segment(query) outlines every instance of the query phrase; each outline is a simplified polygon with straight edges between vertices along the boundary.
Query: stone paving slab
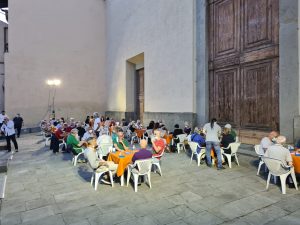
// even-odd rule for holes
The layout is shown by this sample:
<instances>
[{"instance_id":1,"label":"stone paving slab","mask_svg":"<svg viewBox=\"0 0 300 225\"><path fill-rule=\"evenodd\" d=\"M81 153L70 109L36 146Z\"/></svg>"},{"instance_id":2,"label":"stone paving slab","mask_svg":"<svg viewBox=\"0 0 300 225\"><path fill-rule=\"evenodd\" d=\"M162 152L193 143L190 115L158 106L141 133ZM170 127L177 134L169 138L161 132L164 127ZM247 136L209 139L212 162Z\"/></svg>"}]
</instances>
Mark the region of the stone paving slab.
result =
<instances>
[{"instance_id":1,"label":"stone paving slab","mask_svg":"<svg viewBox=\"0 0 300 225\"><path fill-rule=\"evenodd\" d=\"M234 162L231 170L227 165L225 171L218 171L214 168L209 168L204 165L198 167L195 160L191 163L189 156L184 153L178 154L165 154L162 163L163 176L151 173L152 186L151 190L145 183L138 187L138 193L134 192L132 185L121 187L117 180L113 188L108 185L99 184L97 192L89 185L92 172L86 164L78 164L75 168L71 163L71 156L67 154L54 155L41 141L42 137L36 134L28 134L19 139L20 152L14 154L13 160L9 164L6 192L6 198L2 200L0 216L1 225L30 224L40 225L55 224L70 225L117 224L124 225L128 224L132 225L145 224L149 225L160 224L178 225L193 224L239 224L243 225L262 224L300 224L300 193L294 189L287 189L287 195L281 195L280 184L271 184L269 190L265 191L266 181L266 174L262 171L260 176L256 176L258 159L247 155L238 155L240 164L239 168Z\"/></svg>"}]
</instances>

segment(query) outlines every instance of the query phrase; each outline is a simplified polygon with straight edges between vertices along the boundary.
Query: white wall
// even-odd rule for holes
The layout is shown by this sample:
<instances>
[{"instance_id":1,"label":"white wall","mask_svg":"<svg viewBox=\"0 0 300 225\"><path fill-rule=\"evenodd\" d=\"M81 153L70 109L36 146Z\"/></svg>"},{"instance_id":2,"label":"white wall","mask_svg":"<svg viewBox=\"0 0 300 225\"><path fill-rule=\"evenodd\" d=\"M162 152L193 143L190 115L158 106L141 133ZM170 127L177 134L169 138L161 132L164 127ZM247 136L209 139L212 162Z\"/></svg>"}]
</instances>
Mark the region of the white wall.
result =
<instances>
[{"instance_id":1,"label":"white wall","mask_svg":"<svg viewBox=\"0 0 300 225\"><path fill-rule=\"evenodd\" d=\"M79 0L28 0L24 1L16 0L9 0L9 52L5 60L6 79L5 83L6 89L5 107L8 114L13 115L18 112L22 114L28 127L37 124L47 112L49 89L44 81L50 78L58 78L62 80L62 85L58 89L56 95L56 116L72 117L83 119L87 113L106 110L105 71L105 2L101 0L89 0L85 1Z\"/></svg>"},{"instance_id":2,"label":"white wall","mask_svg":"<svg viewBox=\"0 0 300 225\"><path fill-rule=\"evenodd\" d=\"M193 40L194 34L193 32L194 20L193 0L111 0L106 1L107 15L107 62L108 110L113 111L126 111L126 81L126 64L126 60L144 51L145 79L145 112L195 112L193 104L194 92L193 77L194 69Z\"/></svg>"}]
</instances>

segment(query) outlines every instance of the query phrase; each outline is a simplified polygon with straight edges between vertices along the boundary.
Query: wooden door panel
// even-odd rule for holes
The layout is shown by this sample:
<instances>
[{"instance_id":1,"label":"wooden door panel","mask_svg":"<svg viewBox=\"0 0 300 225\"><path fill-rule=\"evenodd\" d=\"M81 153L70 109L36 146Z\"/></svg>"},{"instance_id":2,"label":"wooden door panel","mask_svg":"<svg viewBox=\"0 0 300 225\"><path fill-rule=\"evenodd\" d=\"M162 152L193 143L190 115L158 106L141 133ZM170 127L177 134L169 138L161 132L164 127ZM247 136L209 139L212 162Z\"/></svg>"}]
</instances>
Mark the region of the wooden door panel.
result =
<instances>
[{"instance_id":1,"label":"wooden door panel","mask_svg":"<svg viewBox=\"0 0 300 225\"><path fill-rule=\"evenodd\" d=\"M242 0L243 7L243 12L241 16L242 24L242 34L241 34L243 45L242 44L243 51L252 51L261 48L278 44L278 15L279 11L277 6L278 4L277 0Z\"/></svg>"},{"instance_id":2,"label":"wooden door panel","mask_svg":"<svg viewBox=\"0 0 300 225\"><path fill-rule=\"evenodd\" d=\"M239 72L239 68L230 68L232 69L219 70L214 73L214 88L215 92L214 103L213 102L214 107L214 111L216 115L215 117L221 122L227 123L231 123L232 125L236 125L237 110L236 112L235 108L237 107L237 103L238 99L236 99L236 84L237 76Z\"/></svg>"},{"instance_id":3,"label":"wooden door panel","mask_svg":"<svg viewBox=\"0 0 300 225\"><path fill-rule=\"evenodd\" d=\"M268 61L258 62L246 65L242 67L241 72L241 112L241 126L245 128L269 129L274 127L272 115L275 110L277 115L277 108L276 104L278 104L276 101L277 96L273 90L275 80L274 78L277 72L272 69L277 67L272 65L277 63L274 61L270 60Z\"/></svg>"},{"instance_id":4,"label":"wooden door panel","mask_svg":"<svg viewBox=\"0 0 300 225\"><path fill-rule=\"evenodd\" d=\"M213 9L213 14L214 46L214 59L224 56L228 56L230 54L238 54L239 50L239 28L240 24L239 19L239 0L224 0L215 3Z\"/></svg>"}]
</instances>

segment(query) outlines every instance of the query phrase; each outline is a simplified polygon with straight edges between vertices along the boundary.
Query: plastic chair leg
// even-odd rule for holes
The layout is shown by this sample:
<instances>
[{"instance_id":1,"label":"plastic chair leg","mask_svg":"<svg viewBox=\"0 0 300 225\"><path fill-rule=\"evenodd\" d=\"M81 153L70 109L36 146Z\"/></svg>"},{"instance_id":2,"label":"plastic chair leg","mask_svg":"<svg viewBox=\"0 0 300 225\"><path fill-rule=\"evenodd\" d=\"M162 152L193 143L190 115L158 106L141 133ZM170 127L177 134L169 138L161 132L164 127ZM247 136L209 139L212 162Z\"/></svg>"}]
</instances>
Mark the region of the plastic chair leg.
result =
<instances>
[{"instance_id":1,"label":"plastic chair leg","mask_svg":"<svg viewBox=\"0 0 300 225\"><path fill-rule=\"evenodd\" d=\"M225 154L226 157L228 161L229 168L232 168L231 157L231 155L229 155Z\"/></svg>"},{"instance_id":2,"label":"plastic chair leg","mask_svg":"<svg viewBox=\"0 0 300 225\"><path fill-rule=\"evenodd\" d=\"M298 190L298 186L295 174L294 172L291 172L291 176L296 189L297 190Z\"/></svg>"},{"instance_id":3,"label":"plastic chair leg","mask_svg":"<svg viewBox=\"0 0 300 225\"><path fill-rule=\"evenodd\" d=\"M180 150L181 146L180 148L180 143L176 143L178 144L176 145L178 154L179 154L181 149Z\"/></svg>"},{"instance_id":4,"label":"plastic chair leg","mask_svg":"<svg viewBox=\"0 0 300 225\"><path fill-rule=\"evenodd\" d=\"M150 171L147 175L148 184L150 188L152 188L151 184Z\"/></svg>"},{"instance_id":5,"label":"plastic chair leg","mask_svg":"<svg viewBox=\"0 0 300 225\"><path fill-rule=\"evenodd\" d=\"M93 185L93 183L95 174L94 172L91 178L91 183L90 181L92 187Z\"/></svg>"},{"instance_id":6,"label":"plastic chair leg","mask_svg":"<svg viewBox=\"0 0 300 225\"><path fill-rule=\"evenodd\" d=\"M286 181L287 175L281 175L280 178L282 190L282 194L286 194Z\"/></svg>"},{"instance_id":7,"label":"plastic chair leg","mask_svg":"<svg viewBox=\"0 0 300 225\"><path fill-rule=\"evenodd\" d=\"M134 179L134 188L135 192L137 192L138 180L138 175L133 174L135 175L133 175Z\"/></svg>"},{"instance_id":8,"label":"plastic chair leg","mask_svg":"<svg viewBox=\"0 0 300 225\"><path fill-rule=\"evenodd\" d=\"M111 186L114 187L114 183L113 176L111 171L108 171L110 178Z\"/></svg>"},{"instance_id":9,"label":"plastic chair leg","mask_svg":"<svg viewBox=\"0 0 300 225\"><path fill-rule=\"evenodd\" d=\"M156 164L156 166L159 171L160 176L162 176L162 173L161 168L159 162L154 164L155 166Z\"/></svg>"},{"instance_id":10,"label":"plastic chair leg","mask_svg":"<svg viewBox=\"0 0 300 225\"><path fill-rule=\"evenodd\" d=\"M257 174L258 176L261 168L261 167L264 163L260 158L259 166L258 167Z\"/></svg>"},{"instance_id":11,"label":"plastic chair leg","mask_svg":"<svg viewBox=\"0 0 300 225\"><path fill-rule=\"evenodd\" d=\"M129 183L130 177L130 168L128 168L127 171L127 188Z\"/></svg>"},{"instance_id":12,"label":"plastic chair leg","mask_svg":"<svg viewBox=\"0 0 300 225\"><path fill-rule=\"evenodd\" d=\"M266 190L268 190L271 176L271 173L269 172L267 180L267 183Z\"/></svg>"},{"instance_id":13,"label":"plastic chair leg","mask_svg":"<svg viewBox=\"0 0 300 225\"><path fill-rule=\"evenodd\" d=\"M200 156L201 155L197 154L197 164L199 168L200 164L200 160L201 162Z\"/></svg>"},{"instance_id":14,"label":"plastic chair leg","mask_svg":"<svg viewBox=\"0 0 300 225\"><path fill-rule=\"evenodd\" d=\"M237 155L235 152L235 159L238 166L240 166Z\"/></svg>"},{"instance_id":15,"label":"plastic chair leg","mask_svg":"<svg viewBox=\"0 0 300 225\"><path fill-rule=\"evenodd\" d=\"M95 173L95 192L97 189L100 177L102 174L103 173Z\"/></svg>"}]
</instances>

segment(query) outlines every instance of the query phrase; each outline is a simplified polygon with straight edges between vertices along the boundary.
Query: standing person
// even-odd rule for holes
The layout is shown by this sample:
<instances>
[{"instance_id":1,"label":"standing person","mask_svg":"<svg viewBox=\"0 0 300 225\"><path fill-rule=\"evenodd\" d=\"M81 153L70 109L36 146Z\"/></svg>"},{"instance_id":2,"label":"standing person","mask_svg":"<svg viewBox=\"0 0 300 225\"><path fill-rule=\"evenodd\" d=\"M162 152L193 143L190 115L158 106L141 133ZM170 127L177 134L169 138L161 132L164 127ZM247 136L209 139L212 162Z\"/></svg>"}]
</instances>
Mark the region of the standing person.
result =
<instances>
[{"instance_id":1,"label":"standing person","mask_svg":"<svg viewBox=\"0 0 300 225\"><path fill-rule=\"evenodd\" d=\"M1 128L4 121L4 119L6 115L5 116L5 111L2 111L0 115L0 126Z\"/></svg>"},{"instance_id":2,"label":"standing person","mask_svg":"<svg viewBox=\"0 0 300 225\"><path fill-rule=\"evenodd\" d=\"M217 155L218 163L218 168L216 169L221 170L226 168L222 166L222 159L220 146L220 142L219 137L221 133L221 127L217 124L217 120L214 118L213 118L210 123L205 124L203 128L204 132L206 135L206 158L208 167L211 167L211 148L213 147Z\"/></svg>"},{"instance_id":3,"label":"standing person","mask_svg":"<svg viewBox=\"0 0 300 225\"><path fill-rule=\"evenodd\" d=\"M21 129L23 125L23 119L20 115L20 114L19 112L16 116L15 118L14 116L13 123L14 121L14 126L17 131L17 135L18 139L20 137Z\"/></svg>"},{"instance_id":4,"label":"standing person","mask_svg":"<svg viewBox=\"0 0 300 225\"><path fill-rule=\"evenodd\" d=\"M15 135L14 122L11 120L6 116L5 117L3 123L1 127L1 130L4 134L6 138L8 152L11 152L11 145L10 141L12 141L14 145L16 152L18 152L18 146Z\"/></svg>"},{"instance_id":5,"label":"standing person","mask_svg":"<svg viewBox=\"0 0 300 225\"><path fill-rule=\"evenodd\" d=\"M93 127L95 134L96 132L96 136L99 137L99 135L101 124L100 125L101 121L99 117L99 114L96 112L95 111L93 115L94 119Z\"/></svg>"}]
</instances>

